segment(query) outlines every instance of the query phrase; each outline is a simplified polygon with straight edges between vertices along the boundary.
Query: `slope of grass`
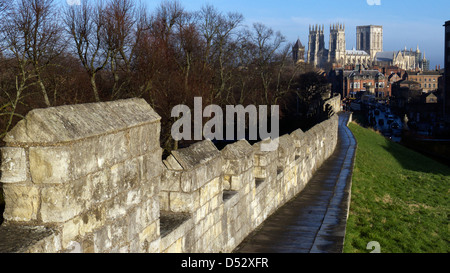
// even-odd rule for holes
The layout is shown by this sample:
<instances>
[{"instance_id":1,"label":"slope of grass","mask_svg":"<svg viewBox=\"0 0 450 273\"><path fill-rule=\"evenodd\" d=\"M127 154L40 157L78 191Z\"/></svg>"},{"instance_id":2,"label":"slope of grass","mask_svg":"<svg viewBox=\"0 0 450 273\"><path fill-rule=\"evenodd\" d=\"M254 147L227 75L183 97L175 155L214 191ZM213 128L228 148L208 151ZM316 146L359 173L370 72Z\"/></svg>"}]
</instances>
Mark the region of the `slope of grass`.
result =
<instances>
[{"instance_id":1,"label":"slope of grass","mask_svg":"<svg viewBox=\"0 0 450 273\"><path fill-rule=\"evenodd\" d=\"M348 221L344 252L351 253L359 252L368 253L367 244L373 240L380 244L382 253L450 253L449 238L449 210L450 168L402 146L389 141L382 136L372 131L361 127L353 123L350 127L358 142L358 146L354 170L350 213Z\"/></svg>"}]
</instances>

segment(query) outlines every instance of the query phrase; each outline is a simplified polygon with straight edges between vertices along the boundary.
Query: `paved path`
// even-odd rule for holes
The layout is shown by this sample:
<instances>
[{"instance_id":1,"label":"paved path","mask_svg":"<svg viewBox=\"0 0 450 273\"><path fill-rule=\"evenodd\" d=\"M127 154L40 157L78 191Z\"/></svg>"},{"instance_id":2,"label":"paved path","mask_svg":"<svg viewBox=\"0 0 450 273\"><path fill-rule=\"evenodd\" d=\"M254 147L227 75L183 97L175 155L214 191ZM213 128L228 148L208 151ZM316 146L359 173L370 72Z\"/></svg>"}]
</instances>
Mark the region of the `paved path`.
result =
<instances>
[{"instance_id":1,"label":"paved path","mask_svg":"<svg viewBox=\"0 0 450 273\"><path fill-rule=\"evenodd\" d=\"M356 141L353 135L346 125L349 115L342 112L339 116L339 138L336 150L333 154L314 175L303 191L291 201L281 208L270 217L256 230L251 234L244 241L234 252L241 253L342 253L350 201L351 181L354 157L356 149Z\"/></svg>"}]
</instances>

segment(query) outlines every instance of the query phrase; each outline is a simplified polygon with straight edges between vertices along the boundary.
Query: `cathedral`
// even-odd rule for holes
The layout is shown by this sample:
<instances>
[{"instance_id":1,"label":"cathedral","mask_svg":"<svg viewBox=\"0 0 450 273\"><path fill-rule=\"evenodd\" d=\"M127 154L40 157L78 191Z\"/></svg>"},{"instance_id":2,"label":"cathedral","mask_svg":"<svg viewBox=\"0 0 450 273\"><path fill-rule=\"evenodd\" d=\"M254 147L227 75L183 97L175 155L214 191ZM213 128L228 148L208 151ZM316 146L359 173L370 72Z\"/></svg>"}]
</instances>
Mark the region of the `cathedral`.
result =
<instances>
[{"instance_id":1,"label":"cathedral","mask_svg":"<svg viewBox=\"0 0 450 273\"><path fill-rule=\"evenodd\" d=\"M306 55L306 61L316 67L324 68L326 64L333 64L339 67L351 66L355 67L358 65L367 68L377 65L382 66L397 66L405 70L427 70L430 62L423 57L418 46L415 51L409 50L385 52L383 50L383 27L374 25L364 26L357 26L356 49L346 50L345 24L334 24L330 26L330 36L328 49L325 48L325 40L324 25L309 26L309 34L308 49ZM293 57L295 62L304 62L305 48L299 39L293 47Z\"/></svg>"}]
</instances>

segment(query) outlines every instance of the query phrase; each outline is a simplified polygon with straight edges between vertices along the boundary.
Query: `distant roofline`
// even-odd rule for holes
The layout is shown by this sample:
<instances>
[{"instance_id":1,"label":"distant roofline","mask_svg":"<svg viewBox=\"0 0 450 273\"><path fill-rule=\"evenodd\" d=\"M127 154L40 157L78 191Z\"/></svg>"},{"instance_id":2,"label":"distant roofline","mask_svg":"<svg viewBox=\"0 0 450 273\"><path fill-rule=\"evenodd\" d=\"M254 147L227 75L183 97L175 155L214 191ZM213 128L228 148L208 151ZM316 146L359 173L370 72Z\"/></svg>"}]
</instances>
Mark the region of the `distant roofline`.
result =
<instances>
[{"instance_id":1,"label":"distant roofline","mask_svg":"<svg viewBox=\"0 0 450 273\"><path fill-rule=\"evenodd\" d=\"M362 26L357 26L357 28L368 27L381 27L381 28L384 26L380 25L366 25Z\"/></svg>"},{"instance_id":2,"label":"distant roofline","mask_svg":"<svg viewBox=\"0 0 450 273\"><path fill-rule=\"evenodd\" d=\"M409 80L402 80L397 83L399 84L403 84L401 83L406 84L410 84L421 85L420 83L415 81Z\"/></svg>"}]
</instances>

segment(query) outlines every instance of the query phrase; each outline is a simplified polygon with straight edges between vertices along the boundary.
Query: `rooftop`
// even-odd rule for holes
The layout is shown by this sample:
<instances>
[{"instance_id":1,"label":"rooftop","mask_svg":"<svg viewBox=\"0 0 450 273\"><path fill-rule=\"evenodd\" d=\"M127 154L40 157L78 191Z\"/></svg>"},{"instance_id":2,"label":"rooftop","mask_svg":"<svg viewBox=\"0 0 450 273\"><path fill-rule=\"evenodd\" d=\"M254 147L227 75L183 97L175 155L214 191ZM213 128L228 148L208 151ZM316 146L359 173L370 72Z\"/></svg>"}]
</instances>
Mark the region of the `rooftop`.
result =
<instances>
[{"instance_id":1,"label":"rooftop","mask_svg":"<svg viewBox=\"0 0 450 273\"><path fill-rule=\"evenodd\" d=\"M353 48L352 50L346 50L346 54L349 55L360 55L366 56L370 55L366 52L362 50L357 50Z\"/></svg>"},{"instance_id":2,"label":"rooftop","mask_svg":"<svg viewBox=\"0 0 450 273\"><path fill-rule=\"evenodd\" d=\"M384 77L384 75L380 72L377 70L364 70L358 71L360 70L354 70L356 71L352 71L349 75L348 73L348 77L359 77L363 76L370 77Z\"/></svg>"}]
</instances>

